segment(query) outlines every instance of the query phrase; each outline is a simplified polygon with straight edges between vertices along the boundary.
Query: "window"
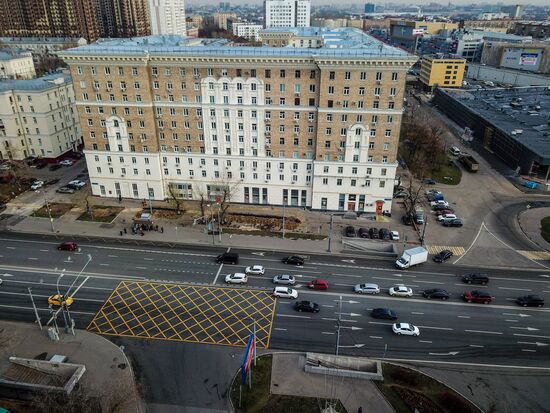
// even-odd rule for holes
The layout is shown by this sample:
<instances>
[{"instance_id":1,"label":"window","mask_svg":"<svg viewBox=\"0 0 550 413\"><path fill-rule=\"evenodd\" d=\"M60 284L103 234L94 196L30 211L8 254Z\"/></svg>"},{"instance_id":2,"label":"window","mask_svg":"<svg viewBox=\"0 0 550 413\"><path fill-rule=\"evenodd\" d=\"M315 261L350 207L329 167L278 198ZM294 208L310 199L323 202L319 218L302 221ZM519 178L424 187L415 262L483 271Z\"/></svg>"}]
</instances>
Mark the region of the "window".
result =
<instances>
[{"instance_id":1,"label":"window","mask_svg":"<svg viewBox=\"0 0 550 413\"><path fill-rule=\"evenodd\" d=\"M385 186L385 181L380 181L379 183L379 187L382 188L386 187Z\"/></svg>"},{"instance_id":2,"label":"window","mask_svg":"<svg viewBox=\"0 0 550 413\"><path fill-rule=\"evenodd\" d=\"M391 137L391 131L392 133L391 129L386 129L385 132L385 137Z\"/></svg>"},{"instance_id":3,"label":"window","mask_svg":"<svg viewBox=\"0 0 550 413\"><path fill-rule=\"evenodd\" d=\"M329 74L329 80L334 80L335 78L335 73L334 71L330 71Z\"/></svg>"},{"instance_id":4,"label":"window","mask_svg":"<svg viewBox=\"0 0 550 413\"><path fill-rule=\"evenodd\" d=\"M336 181L336 185L338 186L342 186L342 182L343 182L342 178L338 178Z\"/></svg>"},{"instance_id":5,"label":"window","mask_svg":"<svg viewBox=\"0 0 550 413\"><path fill-rule=\"evenodd\" d=\"M281 78L285 78L286 74L286 73L285 69L281 69L280 72L280 76Z\"/></svg>"},{"instance_id":6,"label":"window","mask_svg":"<svg viewBox=\"0 0 550 413\"><path fill-rule=\"evenodd\" d=\"M391 80L393 81L397 81L398 79L398 74L397 72L394 72L393 71L392 76Z\"/></svg>"},{"instance_id":7,"label":"window","mask_svg":"<svg viewBox=\"0 0 550 413\"><path fill-rule=\"evenodd\" d=\"M382 72L377 72L376 75L376 79L377 81L381 81L382 79Z\"/></svg>"},{"instance_id":8,"label":"window","mask_svg":"<svg viewBox=\"0 0 550 413\"><path fill-rule=\"evenodd\" d=\"M360 80L366 80L366 72L360 72Z\"/></svg>"}]
</instances>

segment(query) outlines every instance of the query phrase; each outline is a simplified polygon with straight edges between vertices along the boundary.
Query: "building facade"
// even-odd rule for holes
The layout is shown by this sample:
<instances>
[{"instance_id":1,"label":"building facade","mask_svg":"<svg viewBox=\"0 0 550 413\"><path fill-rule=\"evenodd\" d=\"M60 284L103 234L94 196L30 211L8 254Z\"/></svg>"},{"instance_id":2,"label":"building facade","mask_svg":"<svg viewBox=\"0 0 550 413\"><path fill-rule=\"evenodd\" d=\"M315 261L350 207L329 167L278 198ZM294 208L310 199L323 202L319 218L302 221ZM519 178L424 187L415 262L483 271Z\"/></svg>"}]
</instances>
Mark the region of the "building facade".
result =
<instances>
[{"instance_id":1,"label":"building facade","mask_svg":"<svg viewBox=\"0 0 550 413\"><path fill-rule=\"evenodd\" d=\"M311 4L309 0L264 0L265 28L278 27L309 27L310 25Z\"/></svg>"},{"instance_id":2,"label":"building facade","mask_svg":"<svg viewBox=\"0 0 550 413\"><path fill-rule=\"evenodd\" d=\"M520 44L502 43L495 43L483 48L483 52L481 58L481 63L490 66L544 74L550 74L550 45L543 43Z\"/></svg>"},{"instance_id":3,"label":"building facade","mask_svg":"<svg viewBox=\"0 0 550 413\"><path fill-rule=\"evenodd\" d=\"M550 37L550 22L546 21L534 21L530 22L526 21L524 22L515 22L512 29L512 32L517 35L524 36L531 36L536 39L545 39Z\"/></svg>"},{"instance_id":4,"label":"building facade","mask_svg":"<svg viewBox=\"0 0 550 413\"><path fill-rule=\"evenodd\" d=\"M23 51L5 49L0 51L0 79L31 79L36 75L32 53Z\"/></svg>"},{"instance_id":5,"label":"building facade","mask_svg":"<svg viewBox=\"0 0 550 413\"><path fill-rule=\"evenodd\" d=\"M168 34L169 36L170 34L186 36L186 21L184 0L149 0L149 6L151 25L151 34L156 35Z\"/></svg>"},{"instance_id":6,"label":"building facade","mask_svg":"<svg viewBox=\"0 0 550 413\"><path fill-rule=\"evenodd\" d=\"M76 110L73 86L70 75L58 73L31 80L13 80L0 82L0 155L1 159L21 160L29 156L35 156L50 159L54 159L71 150L75 150L82 142L78 118Z\"/></svg>"},{"instance_id":7,"label":"building facade","mask_svg":"<svg viewBox=\"0 0 550 413\"><path fill-rule=\"evenodd\" d=\"M229 25L228 21L233 19L233 21L237 19L237 15L233 12L215 12L212 16L213 22L215 26L221 28L219 29L227 30L229 29Z\"/></svg>"},{"instance_id":8,"label":"building facade","mask_svg":"<svg viewBox=\"0 0 550 413\"><path fill-rule=\"evenodd\" d=\"M454 58L450 56L426 55L422 57L419 81L425 86L430 88L436 85L446 88L449 87L462 87L466 63L465 59L459 58Z\"/></svg>"},{"instance_id":9,"label":"building facade","mask_svg":"<svg viewBox=\"0 0 550 413\"><path fill-rule=\"evenodd\" d=\"M234 35L250 40L254 41L258 41L261 39L259 34L263 27L262 25L240 22L236 22L232 24L232 31Z\"/></svg>"},{"instance_id":10,"label":"building facade","mask_svg":"<svg viewBox=\"0 0 550 413\"><path fill-rule=\"evenodd\" d=\"M223 188L232 188L232 202L298 206L323 210L373 212L391 208L406 73L417 58L401 50L386 45L355 29L348 29L348 39L355 38L355 47L306 49L300 48L238 47L219 39L206 40L150 37L145 40L103 42L62 52L62 56L70 66L76 88L78 110L82 124L86 155L93 195L110 197L165 199L175 190L182 199L216 198Z\"/></svg>"}]
</instances>

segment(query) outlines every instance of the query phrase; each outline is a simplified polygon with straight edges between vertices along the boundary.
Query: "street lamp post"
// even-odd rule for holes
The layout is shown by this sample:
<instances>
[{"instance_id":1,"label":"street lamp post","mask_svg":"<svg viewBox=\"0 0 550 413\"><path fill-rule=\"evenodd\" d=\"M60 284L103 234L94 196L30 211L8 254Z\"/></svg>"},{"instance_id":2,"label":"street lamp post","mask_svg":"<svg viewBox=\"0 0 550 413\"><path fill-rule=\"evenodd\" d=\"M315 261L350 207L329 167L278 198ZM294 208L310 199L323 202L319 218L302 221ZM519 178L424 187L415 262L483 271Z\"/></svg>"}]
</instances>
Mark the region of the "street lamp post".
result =
<instances>
[{"instance_id":1,"label":"street lamp post","mask_svg":"<svg viewBox=\"0 0 550 413\"><path fill-rule=\"evenodd\" d=\"M221 204L218 204L218 224L219 240L220 244L222 241L222 223L220 217L221 208Z\"/></svg>"},{"instance_id":2,"label":"street lamp post","mask_svg":"<svg viewBox=\"0 0 550 413\"><path fill-rule=\"evenodd\" d=\"M207 206L210 210L211 219L210 222L210 227L212 234L212 240L213 246L215 243L214 224L214 223L212 207L212 204L207 204Z\"/></svg>"},{"instance_id":3,"label":"street lamp post","mask_svg":"<svg viewBox=\"0 0 550 413\"><path fill-rule=\"evenodd\" d=\"M283 197L283 209L282 226L282 237L284 240L285 236L285 212L286 214L285 208L286 210L287 197Z\"/></svg>"},{"instance_id":4,"label":"street lamp post","mask_svg":"<svg viewBox=\"0 0 550 413\"><path fill-rule=\"evenodd\" d=\"M46 197L46 194L44 190L43 192L45 204L48 214L51 226L52 233L53 232L55 232L53 221L53 219L51 215L51 211L49 203Z\"/></svg>"},{"instance_id":5,"label":"street lamp post","mask_svg":"<svg viewBox=\"0 0 550 413\"><path fill-rule=\"evenodd\" d=\"M328 252L331 252L332 233L333 229L333 215L331 212L330 219L330 223L328 241Z\"/></svg>"}]
</instances>

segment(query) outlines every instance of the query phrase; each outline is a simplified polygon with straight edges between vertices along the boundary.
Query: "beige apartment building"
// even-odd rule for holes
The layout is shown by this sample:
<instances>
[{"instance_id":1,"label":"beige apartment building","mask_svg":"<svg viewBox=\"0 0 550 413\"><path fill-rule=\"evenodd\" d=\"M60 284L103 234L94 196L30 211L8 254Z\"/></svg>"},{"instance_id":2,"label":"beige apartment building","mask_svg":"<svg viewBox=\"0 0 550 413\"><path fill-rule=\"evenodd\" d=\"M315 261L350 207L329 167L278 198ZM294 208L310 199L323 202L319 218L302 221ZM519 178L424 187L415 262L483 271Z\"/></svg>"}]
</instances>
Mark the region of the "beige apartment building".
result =
<instances>
[{"instance_id":1,"label":"beige apartment building","mask_svg":"<svg viewBox=\"0 0 550 413\"><path fill-rule=\"evenodd\" d=\"M70 66L84 138L86 158L94 196L165 199L175 192L183 199L199 199L203 195L215 201L224 188L230 187L232 202L299 206L322 210L372 212L390 209L397 163L396 159L403 105L406 71L418 59L403 51L381 43L357 29L345 28L332 34L342 37L341 47L296 48L246 47L233 46L230 41L151 36L143 39L106 41L65 51L60 54Z\"/></svg>"}]
</instances>

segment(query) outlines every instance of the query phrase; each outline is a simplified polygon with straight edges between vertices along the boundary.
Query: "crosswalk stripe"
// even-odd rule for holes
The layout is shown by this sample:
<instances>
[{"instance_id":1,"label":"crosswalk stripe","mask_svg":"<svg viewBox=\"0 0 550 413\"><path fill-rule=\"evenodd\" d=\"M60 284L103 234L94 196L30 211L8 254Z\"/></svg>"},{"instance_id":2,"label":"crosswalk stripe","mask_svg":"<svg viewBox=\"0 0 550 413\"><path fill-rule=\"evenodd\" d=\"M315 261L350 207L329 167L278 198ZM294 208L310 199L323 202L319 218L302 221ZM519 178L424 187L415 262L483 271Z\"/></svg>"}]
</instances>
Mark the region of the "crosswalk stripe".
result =
<instances>
[{"instance_id":1,"label":"crosswalk stripe","mask_svg":"<svg viewBox=\"0 0 550 413\"><path fill-rule=\"evenodd\" d=\"M550 260L550 252L548 251L532 251L518 250L517 252L529 259L536 260Z\"/></svg>"},{"instance_id":2,"label":"crosswalk stripe","mask_svg":"<svg viewBox=\"0 0 550 413\"><path fill-rule=\"evenodd\" d=\"M457 256L461 256L465 253L465 249L464 247L456 246L429 246L427 247L429 254L433 255L438 253L444 250L449 250L453 252L453 255Z\"/></svg>"}]
</instances>

